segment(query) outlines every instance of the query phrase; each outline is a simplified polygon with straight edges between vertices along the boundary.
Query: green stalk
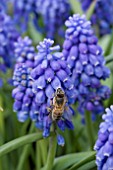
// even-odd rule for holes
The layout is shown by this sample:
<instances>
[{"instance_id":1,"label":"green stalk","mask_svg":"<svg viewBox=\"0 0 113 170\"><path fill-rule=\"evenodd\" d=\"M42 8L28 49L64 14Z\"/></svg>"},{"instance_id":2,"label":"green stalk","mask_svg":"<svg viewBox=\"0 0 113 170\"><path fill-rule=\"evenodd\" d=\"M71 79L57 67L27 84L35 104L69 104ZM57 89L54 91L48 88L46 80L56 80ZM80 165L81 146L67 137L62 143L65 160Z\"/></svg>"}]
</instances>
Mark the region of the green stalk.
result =
<instances>
[{"instance_id":1,"label":"green stalk","mask_svg":"<svg viewBox=\"0 0 113 170\"><path fill-rule=\"evenodd\" d=\"M36 134L38 133L35 133L23 136L13 140L5 144L0 147L0 156L2 156L18 148L22 146L33 142L39 140L43 139L42 133L40 132L41 133ZM55 133L51 132L50 135L51 136Z\"/></svg>"},{"instance_id":2,"label":"green stalk","mask_svg":"<svg viewBox=\"0 0 113 170\"><path fill-rule=\"evenodd\" d=\"M20 135L22 136L26 134L28 126L29 126L30 122L29 118L25 123L24 121L24 125L23 123L22 127L20 131Z\"/></svg>"},{"instance_id":3,"label":"green stalk","mask_svg":"<svg viewBox=\"0 0 113 170\"><path fill-rule=\"evenodd\" d=\"M4 118L3 107L2 109L3 104L2 100L2 96L0 96L0 135L3 137L5 133L5 129ZM2 143L0 139L0 141L0 146ZM3 139L2 140L3 142Z\"/></svg>"},{"instance_id":4,"label":"green stalk","mask_svg":"<svg viewBox=\"0 0 113 170\"><path fill-rule=\"evenodd\" d=\"M88 138L89 138L90 148L93 149L94 143L94 134L92 121L91 117L91 113L88 111L86 111L85 116L86 126Z\"/></svg>"},{"instance_id":5,"label":"green stalk","mask_svg":"<svg viewBox=\"0 0 113 170\"><path fill-rule=\"evenodd\" d=\"M53 165L56 152L56 148L57 144L56 135L53 135L52 137L51 135L49 147L49 151L46 164L45 169L46 170L52 170Z\"/></svg>"},{"instance_id":6,"label":"green stalk","mask_svg":"<svg viewBox=\"0 0 113 170\"><path fill-rule=\"evenodd\" d=\"M28 156L31 148L31 145L28 145L24 147L23 151L19 160L19 164L18 164L16 169L19 170L25 169L23 167ZM35 123L33 123L30 128L29 133L32 133L34 130L34 126L35 128L34 124Z\"/></svg>"},{"instance_id":7,"label":"green stalk","mask_svg":"<svg viewBox=\"0 0 113 170\"><path fill-rule=\"evenodd\" d=\"M42 165L41 154L40 143L39 140L36 144L36 170L40 170Z\"/></svg>"},{"instance_id":8,"label":"green stalk","mask_svg":"<svg viewBox=\"0 0 113 170\"><path fill-rule=\"evenodd\" d=\"M19 162L17 166L17 170L22 170L23 166L24 167L26 160L29 155L30 149L31 149L31 145L29 144L30 145L26 145L20 157Z\"/></svg>"},{"instance_id":9,"label":"green stalk","mask_svg":"<svg viewBox=\"0 0 113 170\"><path fill-rule=\"evenodd\" d=\"M40 143L40 147L42 158L43 167L46 163L47 159L47 140L41 140Z\"/></svg>"}]
</instances>

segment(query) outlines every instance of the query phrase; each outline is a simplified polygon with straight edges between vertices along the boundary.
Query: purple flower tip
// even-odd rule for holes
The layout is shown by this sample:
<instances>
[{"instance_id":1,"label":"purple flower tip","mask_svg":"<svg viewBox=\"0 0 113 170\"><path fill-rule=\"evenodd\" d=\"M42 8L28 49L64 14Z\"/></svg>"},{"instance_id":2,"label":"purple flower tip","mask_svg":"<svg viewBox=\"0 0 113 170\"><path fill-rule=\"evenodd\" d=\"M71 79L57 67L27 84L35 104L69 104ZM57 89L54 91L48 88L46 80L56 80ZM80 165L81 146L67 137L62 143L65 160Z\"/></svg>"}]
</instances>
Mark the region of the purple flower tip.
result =
<instances>
[{"instance_id":1,"label":"purple flower tip","mask_svg":"<svg viewBox=\"0 0 113 170\"><path fill-rule=\"evenodd\" d=\"M57 139L58 145L64 146L65 142L63 137L61 135L57 134Z\"/></svg>"}]
</instances>

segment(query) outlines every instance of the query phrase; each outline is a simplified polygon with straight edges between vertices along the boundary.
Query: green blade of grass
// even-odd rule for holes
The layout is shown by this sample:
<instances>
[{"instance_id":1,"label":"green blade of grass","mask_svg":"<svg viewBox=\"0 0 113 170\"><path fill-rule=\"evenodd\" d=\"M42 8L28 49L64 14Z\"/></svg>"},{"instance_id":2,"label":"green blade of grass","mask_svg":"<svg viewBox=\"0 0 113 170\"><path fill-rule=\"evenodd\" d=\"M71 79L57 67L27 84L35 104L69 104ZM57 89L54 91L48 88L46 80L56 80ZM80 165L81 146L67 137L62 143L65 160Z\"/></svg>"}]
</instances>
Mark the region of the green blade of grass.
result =
<instances>
[{"instance_id":1,"label":"green blade of grass","mask_svg":"<svg viewBox=\"0 0 113 170\"><path fill-rule=\"evenodd\" d=\"M43 139L42 133L40 132L41 133L36 134L38 133L35 133L23 136L13 140L5 144L0 147L0 156L2 156L18 148L22 146L33 142L39 140ZM51 131L50 135L51 137L53 133Z\"/></svg>"}]
</instances>

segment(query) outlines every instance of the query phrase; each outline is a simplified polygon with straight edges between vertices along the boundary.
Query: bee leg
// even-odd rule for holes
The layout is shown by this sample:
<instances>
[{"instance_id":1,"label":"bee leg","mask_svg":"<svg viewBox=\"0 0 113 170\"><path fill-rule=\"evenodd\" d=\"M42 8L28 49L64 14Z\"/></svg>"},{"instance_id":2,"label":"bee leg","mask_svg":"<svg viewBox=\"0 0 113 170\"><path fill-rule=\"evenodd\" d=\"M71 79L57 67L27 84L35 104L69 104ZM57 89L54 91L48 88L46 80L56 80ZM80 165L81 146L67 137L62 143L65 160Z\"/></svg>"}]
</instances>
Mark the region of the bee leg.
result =
<instances>
[{"instance_id":1,"label":"bee leg","mask_svg":"<svg viewBox=\"0 0 113 170\"><path fill-rule=\"evenodd\" d=\"M49 113L53 110L51 108L47 107L47 110Z\"/></svg>"},{"instance_id":2,"label":"bee leg","mask_svg":"<svg viewBox=\"0 0 113 170\"><path fill-rule=\"evenodd\" d=\"M50 101L50 104L52 107L53 103L52 98Z\"/></svg>"},{"instance_id":3,"label":"bee leg","mask_svg":"<svg viewBox=\"0 0 113 170\"><path fill-rule=\"evenodd\" d=\"M57 126L56 121L53 121L53 130L57 135Z\"/></svg>"}]
</instances>

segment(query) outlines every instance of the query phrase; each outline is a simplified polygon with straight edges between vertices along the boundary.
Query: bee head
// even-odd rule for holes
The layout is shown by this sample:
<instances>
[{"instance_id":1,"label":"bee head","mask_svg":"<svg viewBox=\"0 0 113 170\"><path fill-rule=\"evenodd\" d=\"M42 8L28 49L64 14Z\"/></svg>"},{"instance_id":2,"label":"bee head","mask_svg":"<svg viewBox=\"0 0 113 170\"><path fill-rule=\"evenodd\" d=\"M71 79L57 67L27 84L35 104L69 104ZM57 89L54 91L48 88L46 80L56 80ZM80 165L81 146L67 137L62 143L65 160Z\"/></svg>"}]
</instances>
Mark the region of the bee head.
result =
<instances>
[{"instance_id":1,"label":"bee head","mask_svg":"<svg viewBox=\"0 0 113 170\"><path fill-rule=\"evenodd\" d=\"M57 96L62 97L64 96L64 91L60 88L59 87L56 91Z\"/></svg>"}]
</instances>

